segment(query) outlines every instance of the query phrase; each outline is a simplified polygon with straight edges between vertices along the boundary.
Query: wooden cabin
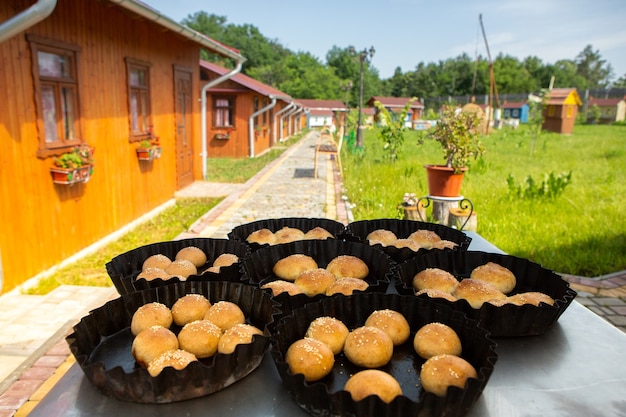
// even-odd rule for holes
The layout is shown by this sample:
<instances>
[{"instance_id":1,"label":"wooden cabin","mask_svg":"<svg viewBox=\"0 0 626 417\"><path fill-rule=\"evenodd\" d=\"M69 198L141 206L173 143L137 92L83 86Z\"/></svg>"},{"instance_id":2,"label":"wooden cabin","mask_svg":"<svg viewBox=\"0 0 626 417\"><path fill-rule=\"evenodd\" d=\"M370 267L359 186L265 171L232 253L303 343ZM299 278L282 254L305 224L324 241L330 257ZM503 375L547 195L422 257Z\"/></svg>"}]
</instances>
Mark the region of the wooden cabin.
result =
<instances>
[{"instance_id":1,"label":"wooden cabin","mask_svg":"<svg viewBox=\"0 0 626 417\"><path fill-rule=\"evenodd\" d=\"M528 123L529 111L530 109L528 103L522 102L507 102L505 101L502 106L502 115L504 120L513 119L517 119L521 123Z\"/></svg>"},{"instance_id":2,"label":"wooden cabin","mask_svg":"<svg viewBox=\"0 0 626 417\"><path fill-rule=\"evenodd\" d=\"M390 97L386 97L374 96L367 101L367 106L368 106L374 109L375 118L377 121L378 109L374 106L375 101L379 101L389 112L401 112L405 106L412 98ZM414 100L410 107L407 115L406 126L412 128L421 120L424 109L424 105L417 100Z\"/></svg>"},{"instance_id":3,"label":"wooden cabin","mask_svg":"<svg viewBox=\"0 0 626 417\"><path fill-rule=\"evenodd\" d=\"M587 122L595 122L603 124L610 124L615 122L624 121L626 118L626 98L595 98L591 97L587 104ZM599 118L595 121L594 107L598 107Z\"/></svg>"},{"instance_id":4,"label":"wooden cabin","mask_svg":"<svg viewBox=\"0 0 626 417\"><path fill-rule=\"evenodd\" d=\"M572 134L577 114L578 108L582 103L576 90L572 88L556 88L551 90L546 94L543 111L544 121L542 125L543 130L564 134Z\"/></svg>"},{"instance_id":5,"label":"wooden cabin","mask_svg":"<svg viewBox=\"0 0 626 417\"><path fill-rule=\"evenodd\" d=\"M253 157L262 154L279 141L301 130L299 118L303 116L302 108L296 106L288 107L293 101L289 95L246 75L239 73L207 90L211 97L207 107L207 135L208 157L232 157L236 158ZM207 61L200 61L201 82L205 84L225 75L231 70Z\"/></svg>"},{"instance_id":6,"label":"wooden cabin","mask_svg":"<svg viewBox=\"0 0 626 417\"><path fill-rule=\"evenodd\" d=\"M46 271L171 200L175 192L202 177L199 56L202 49L240 62L244 60L237 52L175 22L139 1L108 1L60 0L37 22L22 25L22 16L33 4L33 0L9 0L0 2L0 22L19 22L13 31L0 33L0 89L3 99L0 105L0 135L2 167L0 171L0 217L3 229L0 235L0 278L5 292ZM90 177L81 177L82 183L56 184L50 176L54 158L85 142L95 148L93 170ZM144 140L157 138L161 149L159 159L139 160L136 150Z\"/></svg>"}]
</instances>

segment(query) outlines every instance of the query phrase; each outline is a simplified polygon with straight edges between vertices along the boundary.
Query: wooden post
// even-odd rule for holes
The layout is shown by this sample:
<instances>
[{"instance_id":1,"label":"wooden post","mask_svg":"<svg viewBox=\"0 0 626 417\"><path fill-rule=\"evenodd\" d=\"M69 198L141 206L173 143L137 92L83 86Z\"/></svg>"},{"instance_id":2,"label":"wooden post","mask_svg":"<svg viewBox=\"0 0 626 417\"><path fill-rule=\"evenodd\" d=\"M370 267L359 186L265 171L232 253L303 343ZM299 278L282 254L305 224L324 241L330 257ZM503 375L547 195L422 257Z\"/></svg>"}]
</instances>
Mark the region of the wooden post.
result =
<instances>
[{"instance_id":1,"label":"wooden post","mask_svg":"<svg viewBox=\"0 0 626 417\"><path fill-rule=\"evenodd\" d=\"M448 226L456 228L460 230L465 223L463 230L477 231L477 215L476 211L464 210L461 208L455 207L457 208L450 208L449 213ZM471 211L471 217L469 215Z\"/></svg>"},{"instance_id":2,"label":"wooden post","mask_svg":"<svg viewBox=\"0 0 626 417\"><path fill-rule=\"evenodd\" d=\"M458 201L449 201L433 200L433 205L432 216L434 221L439 224L444 225L449 225L449 214L451 209L458 207Z\"/></svg>"}]
</instances>

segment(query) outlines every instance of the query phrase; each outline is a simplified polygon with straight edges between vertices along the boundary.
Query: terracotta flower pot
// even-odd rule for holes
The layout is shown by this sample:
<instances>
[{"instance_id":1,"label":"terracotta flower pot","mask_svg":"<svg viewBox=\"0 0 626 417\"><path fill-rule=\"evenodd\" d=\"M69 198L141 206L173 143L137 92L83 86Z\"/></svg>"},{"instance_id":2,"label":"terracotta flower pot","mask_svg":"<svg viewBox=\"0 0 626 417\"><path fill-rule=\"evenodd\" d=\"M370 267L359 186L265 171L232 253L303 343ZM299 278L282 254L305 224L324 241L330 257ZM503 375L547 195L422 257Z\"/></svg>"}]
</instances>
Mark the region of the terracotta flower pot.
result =
<instances>
[{"instance_id":1,"label":"terracotta flower pot","mask_svg":"<svg viewBox=\"0 0 626 417\"><path fill-rule=\"evenodd\" d=\"M462 173L455 174L453 168L441 165L424 165L427 171L429 194L430 196L449 197L455 197L460 196L460 190L464 172L467 171L467 167L461 168Z\"/></svg>"}]
</instances>

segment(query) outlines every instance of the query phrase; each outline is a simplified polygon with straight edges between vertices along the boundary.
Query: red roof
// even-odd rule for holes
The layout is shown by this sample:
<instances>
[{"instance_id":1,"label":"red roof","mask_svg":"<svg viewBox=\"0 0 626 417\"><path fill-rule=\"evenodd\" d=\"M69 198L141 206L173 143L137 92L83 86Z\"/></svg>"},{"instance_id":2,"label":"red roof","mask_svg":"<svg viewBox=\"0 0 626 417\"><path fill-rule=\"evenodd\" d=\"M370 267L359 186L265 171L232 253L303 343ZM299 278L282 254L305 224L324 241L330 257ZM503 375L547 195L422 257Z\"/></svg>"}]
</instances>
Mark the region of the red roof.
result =
<instances>
[{"instance_id":1,"label":"red roof","mask_svg":"<svg viewBox=\"0 0 626 417\"><path fill-rule=\"evenodd\" d=\"M618 102L624 101L624 98L593 98L593 97L589 99L588 105L606 106L607 107L616 106L620 103Z\"/></svg>"},{"instance_id":2,"label":"red roof","mask_svg":"<svg viewBox=\"0 0 626 417\"><path fill-rule=\"evenodd\" d=\"M244 74L239 73L230 78L230 80L260 94L267 96L275 96L280 99L287 101L291 100L290 96L270 86L252 78ZM231 70L211 62L200 60L200 66L221 76L231 71ZM209 89L209 91L215 92L224 91L218 86Z\"/></svg>"},{"instance_id":3,"label":"red roof","mask_svg":"<svg viewBox=\"0 0 626 417\"><path fill-rule=\"evenodd\" d=\"M368 100L367 105L373 106L375 101L379 101L385 108L393 108L395 107L402 108L413 98L391 97L386 97L374 96ZM420 108L424 109L424 106L419 100L415 100L411 105L411 109Z\"/></svg>"},{"instance_id":4,"label":"red roof","mask_svg":"<svg viewBox=\"0 0 626 417\"><path fill-rule=\"evenodd\" d=\"M306 108L311 109L323 110L340 111L346 111L347 109L345 105L342 101L338 100L327 100L305 99L295 99L296 102Z\"/></svg>"},{"instance_id":5,"label":"red roof","mask_svg":"<svg viewBox=\"0 0 626 417\"><path fill-rule=\"evenodd\" d=\"M521 108L528 104L525 102L507 102L503 104L502 107L508 109L512 109Z\"/></svg>"},{"instance_id":6,"label":"red roof","mask_svg":"<svg viewBox=\"0 0 626 417\"><path fill-rule=\"evenodd\" d=\"M575 88L554 88L547 93L546 98L546 104L553 105L565 104L568 99L572 102L578 104L576 105L581 105L582 103Z\"/></svg>"}]
</instances>

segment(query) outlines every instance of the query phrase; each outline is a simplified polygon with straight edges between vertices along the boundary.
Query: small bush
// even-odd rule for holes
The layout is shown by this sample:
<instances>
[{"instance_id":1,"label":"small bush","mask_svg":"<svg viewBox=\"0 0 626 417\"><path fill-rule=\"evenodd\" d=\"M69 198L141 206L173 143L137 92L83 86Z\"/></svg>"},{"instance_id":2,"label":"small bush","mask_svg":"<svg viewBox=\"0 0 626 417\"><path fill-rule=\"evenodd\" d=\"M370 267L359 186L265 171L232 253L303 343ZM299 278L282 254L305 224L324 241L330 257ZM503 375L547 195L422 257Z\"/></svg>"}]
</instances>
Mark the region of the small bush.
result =
<instances>
[{"instance_id":1,"label":"small bush","mask_svg":"<svg viewBox=\"0 0 626 417\"><path fill-rule=\"evenodd\" d=\"M557 176L552 172L545 176L541 183L538 183L529 175L526 179L523 185L515 185L515 180L513 175L509 174L507 181L509 192L509 194L524 199L547 198L554 198L562 194L566 187L571 183L572 171L560 174Z\"/></svg>"}]
</instances>

